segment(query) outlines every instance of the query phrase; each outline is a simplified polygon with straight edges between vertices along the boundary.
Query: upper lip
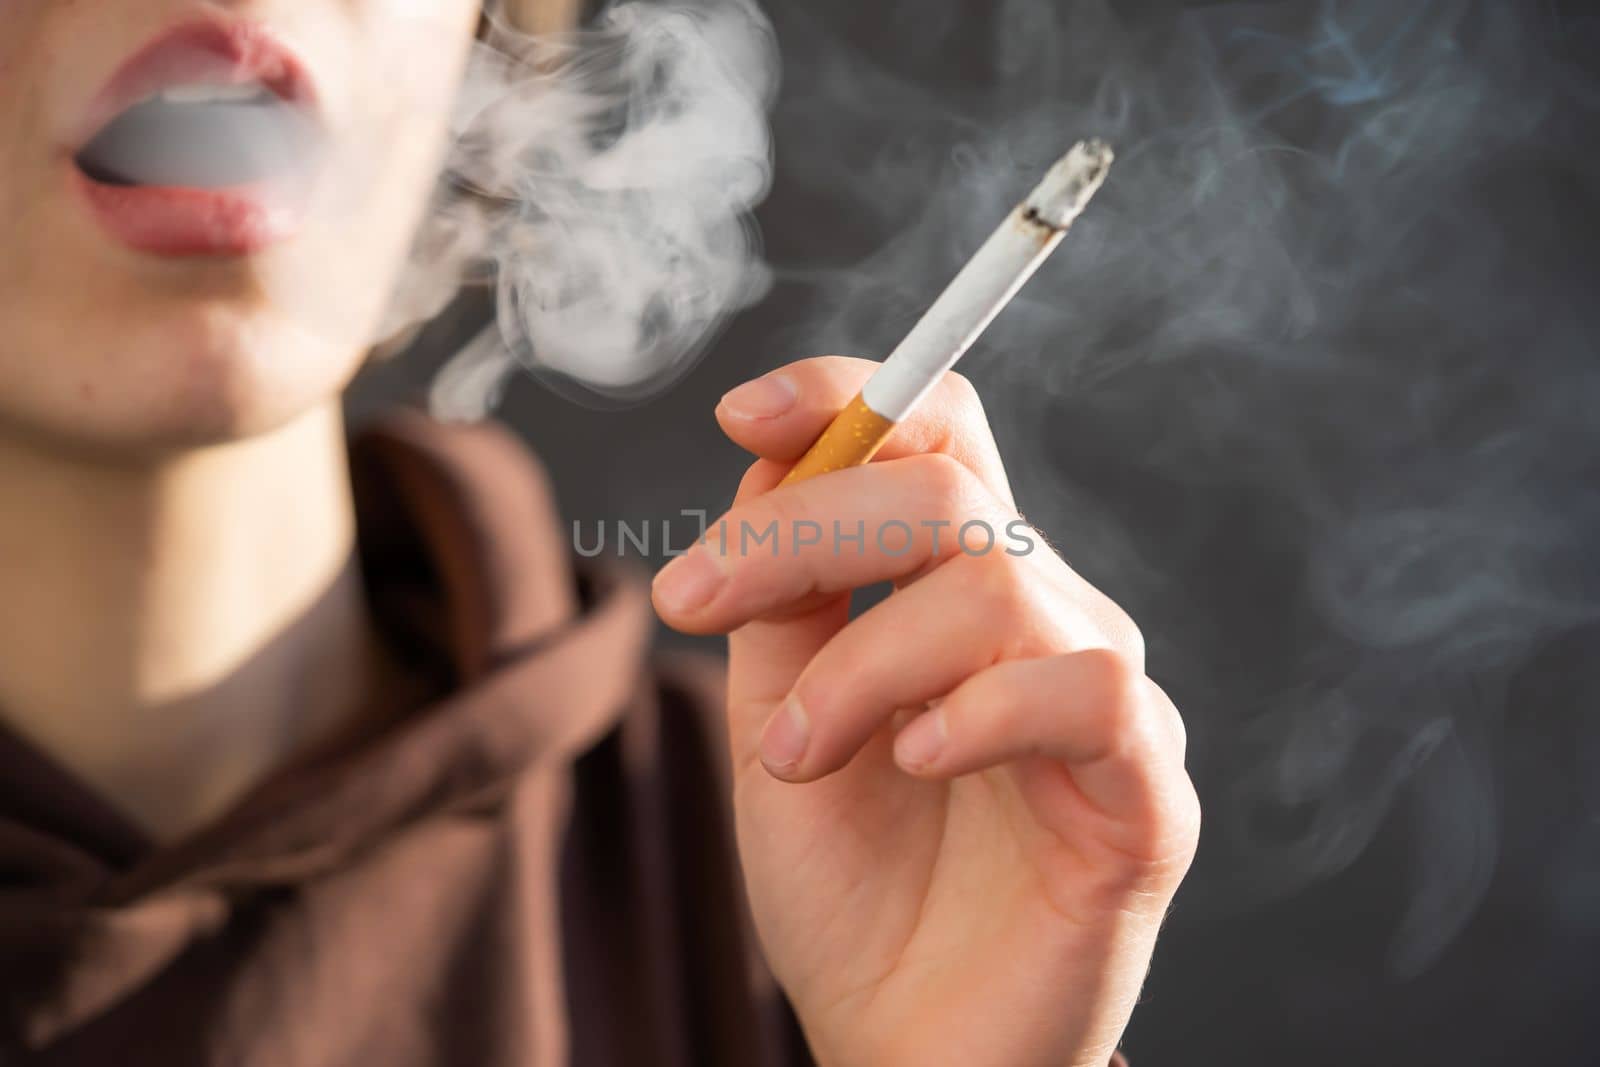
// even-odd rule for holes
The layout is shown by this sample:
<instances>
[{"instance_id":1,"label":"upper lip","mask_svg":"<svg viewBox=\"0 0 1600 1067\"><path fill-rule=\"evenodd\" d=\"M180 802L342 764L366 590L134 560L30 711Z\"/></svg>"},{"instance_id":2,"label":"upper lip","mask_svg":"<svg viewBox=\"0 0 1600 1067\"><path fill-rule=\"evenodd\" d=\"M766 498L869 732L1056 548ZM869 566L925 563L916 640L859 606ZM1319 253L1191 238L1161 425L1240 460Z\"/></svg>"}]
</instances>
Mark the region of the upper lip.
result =
<instances>
[{"instance_id":1,"label":"upper lip","mask_svg":"<svg viewBox=\"0 0 1600 1067\"><path fill-rule=\"evenodd\" d=\"M91 103L80 141L80 147L126 109L162 89L191 84L234 85L258 83L283 100L310 113L316 112L318 98L315 83L306 65L271 29L259 23L204 17L184 21L164 31L134 53L111 77Z\"/></svg>"}]
</instances>

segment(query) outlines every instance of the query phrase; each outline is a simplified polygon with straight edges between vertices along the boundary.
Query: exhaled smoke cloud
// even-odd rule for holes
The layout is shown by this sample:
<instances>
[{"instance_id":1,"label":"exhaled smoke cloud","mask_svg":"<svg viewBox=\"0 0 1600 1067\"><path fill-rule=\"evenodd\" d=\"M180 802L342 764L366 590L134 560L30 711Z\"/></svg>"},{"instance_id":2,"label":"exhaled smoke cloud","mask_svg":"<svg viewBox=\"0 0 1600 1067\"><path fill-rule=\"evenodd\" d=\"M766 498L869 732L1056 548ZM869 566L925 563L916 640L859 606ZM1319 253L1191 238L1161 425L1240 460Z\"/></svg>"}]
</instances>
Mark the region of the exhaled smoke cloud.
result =
<instances>
[{"instance_id":1,"label":"exhaled smoke cloud","mask_svg":"<svg viewBox=\"0 0 1600 1067\"><path fill-rule=\"evenodd\" d=\"M535 39L499 21L474 54L460 104L444 197L421 235L415 269L400 288L389 330L433 315L453 295L463 277L492 278L498 290L499 329L480 338L443 374L434 392L437 408L454 415L481 414L515 364L575 384L591 396L628 400L657 391L687 369L727 316L765 295L770 281L748 213L767 195L773 159L767 117L777 80L778 58L769 23L751 0L640 0L609 5L585 30Z\"/></svg>"},{"instance_id":2,"label":"exhaled smoke cloud","mask_svg":"<svg viewBox=\"0 0 1600 1067\"><path fill-rule=\"evenodd\" d=\"M1065 247L969 358L1027 510L1075 563L1148 623L1152 668L1189 714L1193 762L1211 806L1199 884L1225 888L1209 905L1233 906L1300 889L1353 863L1383 827L1414 822L1414 895L1397 930L1391 963L1404 974L1424 968L1470 915L1487 886L1496 856L1496 738L1520 670L1551 636L1600 618L1600 576L1590 562L1600 521L1600 422L1592 414L1600 383L1591 354L1600 318L1562 222L1541 209L1548 195L1594 180L1596 159L1578 149L1580 118L1594 121L1595 87L1559 50L1579 32L1538 6L1471 2L1125 5L1099 0L890 0L850 14L851 41L825 29L841 1L774 7L791 72L777 121L787 140L784 194L796 226L772 230L780 295L803 305L789 349L882 356L1046 164L1077 136L1102 136L1118 147L1118 168Z\"/></svg>"}]
</instances>

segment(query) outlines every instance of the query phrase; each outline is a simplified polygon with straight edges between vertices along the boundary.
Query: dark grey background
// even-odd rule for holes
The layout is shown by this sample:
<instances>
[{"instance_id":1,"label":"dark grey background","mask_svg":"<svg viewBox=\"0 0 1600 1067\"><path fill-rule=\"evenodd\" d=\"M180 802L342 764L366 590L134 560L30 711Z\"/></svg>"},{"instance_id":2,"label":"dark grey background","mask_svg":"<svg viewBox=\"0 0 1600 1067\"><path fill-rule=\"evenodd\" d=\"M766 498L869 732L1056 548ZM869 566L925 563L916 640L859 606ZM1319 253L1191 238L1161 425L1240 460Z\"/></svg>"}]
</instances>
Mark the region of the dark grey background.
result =
<instances>
[{"instance_id":1,"label":"dark grey background","mask_svg":"<svg viewBox=\"0 0 1600 1067\"><path fill-rule=\"evenodd\" d=\"M653 404L623 412L585 410L524 381L502 411L551 466L566 513L583 523L655 520L727 504L745 463L710 419L717 396L740 381L799 356L834 350L880 357L1041 169L1076 136L1106 134L1120 150L1110 184L1067 246L963 368L982 389L1024 507L1078 568L1130 607L1151 640L1151 671L1184 709L1207 820L1199 861L1176 906L1126 1044L1136 1064L1600 1064L1600 413L1596 120L1600 34L1585 5L1436 3L1106 4L1053 0L771 0L786 69L776 113L779 178L760 219L779 281L768 301L736 319L695 373ZM402 360L369 373L351 400L358 416L412 391L485 310L465 299Z\"/></svg>"}]
</instances>

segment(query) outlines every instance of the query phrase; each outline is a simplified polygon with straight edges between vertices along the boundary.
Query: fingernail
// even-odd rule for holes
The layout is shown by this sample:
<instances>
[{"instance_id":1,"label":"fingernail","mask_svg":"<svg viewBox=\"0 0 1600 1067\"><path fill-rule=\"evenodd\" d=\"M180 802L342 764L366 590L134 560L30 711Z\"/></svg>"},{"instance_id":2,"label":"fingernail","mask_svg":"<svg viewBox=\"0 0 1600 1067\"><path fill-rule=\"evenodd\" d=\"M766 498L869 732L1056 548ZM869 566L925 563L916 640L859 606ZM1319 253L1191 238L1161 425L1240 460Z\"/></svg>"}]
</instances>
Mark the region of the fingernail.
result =
<instances>
[{"instance_id":1,"label":"fingernail","mask_svg":"<svg viewBox=\"0 0 1600 1067\"><path fill-rule=\"evenodd\" d=\"M697 546L675 560L657 575L654 584L655 595L659 603L673 613L692 613L704 607L712 601L726 580L726 575L722 567L704 546Z\"/></svg>"},{"instance_id":2,"label":"fingernail","mask_svg":"<svg viewBox=\"0 0 1600 1067\"><path fill-rule=\"evenodd\" d=\"M798 397L797 386L787 377L780 374L771 374L748 382L727 393L722 399L721 405L726 412L736 417L755 420L775 418L792 409Z\"/></svg>"},{"instance_id":3,"label":"fingernail","mask_svg":"<svg viewBox=\"0 0 1600 1067\"><path fill-rule=\"evenodd\" d=\"M798 766L808 746L810 730L808 717L796 697L791 696L769 720L764 729L760 745L762 762L774 774L785 775L793 772Z\"/></svg>"},{"instance_id":4,"label":"fingernail","mask_svg":"<svg viewBox=\"0 0 1600 1067\"><path fill-rule=\"evenodd\" d=\"M912 722L897 735L894 745L894 755L897 762L907 770L921 770L935 762L944 749L947 741L947 733L944 713L939 710L931 710Z\"/></svg>"}]
</instances>

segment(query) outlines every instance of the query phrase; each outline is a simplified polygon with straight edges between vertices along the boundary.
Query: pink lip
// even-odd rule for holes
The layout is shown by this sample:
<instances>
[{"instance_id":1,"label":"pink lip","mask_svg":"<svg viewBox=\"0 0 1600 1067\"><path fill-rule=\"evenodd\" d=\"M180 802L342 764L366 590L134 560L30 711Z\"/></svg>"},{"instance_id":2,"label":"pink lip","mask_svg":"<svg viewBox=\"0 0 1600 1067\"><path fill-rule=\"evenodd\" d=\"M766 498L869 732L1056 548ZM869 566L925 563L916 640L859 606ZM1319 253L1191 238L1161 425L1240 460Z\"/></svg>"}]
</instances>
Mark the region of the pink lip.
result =
<instances>
[{"instance_id":1,"label":"pink lip","mask_svg":"<svg viewBox=\"0 0 1600 1067\"><path fill-rule=\"evenodd\" d=\"M100 183L72 166L73 183L94 216L113 237L136 250L164 256L247 255L293 237L303 216L302 181L273 182L225 188L122 186ZM261 24L201 18L179 24L157 37L123 64L91 102L78 142L80 147L126 109L157 91L182 84L233 85L259 83L286 101L313 113L317 102L316 88L305 66L286 45Z\"/></svg>"},{"instance_id":2,"label":"pink lip","mask_svg":"<svg viewBox=\"0 0 1600 1067\"><path fill-rule=\"evenodd\" d=\"M74 166L73 183L92 214L109 234L134 250L167 257L238 256L257 253L296 235L303 217L303 202L290 188L271 185L210 189L152 186L125 187L96 182Z\"/></svg>"},{"instance_id":3,"label":"pink lip","mask_svg":"<svg viewBox=\"0 0 1600 1067\"><path fill-rule=\"evenodd\" d=\"M80 146L122 111L159 90L187 83L234 85L258 82L285 100L311 111L317 104L317 92L306 67L284 43L262 24L202 18L181 23L158 36L124 63L91 102L80 142Z\"/></svg>"}]
</instances>

